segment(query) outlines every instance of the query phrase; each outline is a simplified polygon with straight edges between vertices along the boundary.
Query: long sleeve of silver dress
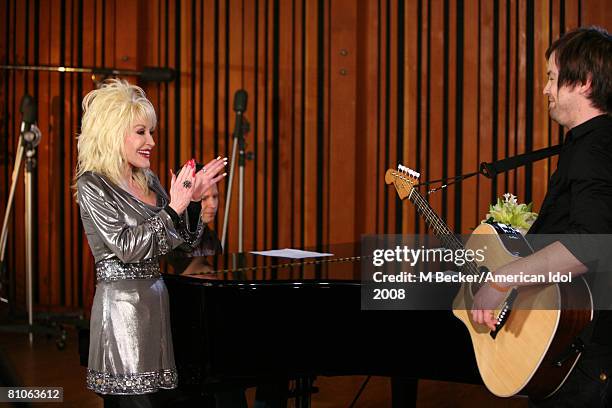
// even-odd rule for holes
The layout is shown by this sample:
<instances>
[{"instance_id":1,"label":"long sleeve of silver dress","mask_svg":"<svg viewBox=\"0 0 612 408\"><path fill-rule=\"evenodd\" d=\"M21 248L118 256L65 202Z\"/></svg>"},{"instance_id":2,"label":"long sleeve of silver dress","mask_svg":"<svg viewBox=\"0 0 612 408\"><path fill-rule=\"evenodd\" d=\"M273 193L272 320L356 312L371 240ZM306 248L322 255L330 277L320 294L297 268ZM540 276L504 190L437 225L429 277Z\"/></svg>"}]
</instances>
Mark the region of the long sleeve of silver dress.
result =
<instances>
[{"instance_id":1,"label":"long sleeve of silver dress","mask_svg":"<svg viewBox=\"0 0 612 408\"><path fill-rule=\"evenodd\" d=\"M87 172L77 180L77 195L87 239L95 259L96 277L97 281L91 316L89 357L86 386L97 393L122 395L150 393L162 388L170 389L177 387L177 375L174 360L170 328L168 294L161 276L158 258L184 243L169 214L163 209L170 201L158 179L152 174L150 187L157 195L157 206L152 206L137 199L99 174Z\"/></svg>"}]
</instances>

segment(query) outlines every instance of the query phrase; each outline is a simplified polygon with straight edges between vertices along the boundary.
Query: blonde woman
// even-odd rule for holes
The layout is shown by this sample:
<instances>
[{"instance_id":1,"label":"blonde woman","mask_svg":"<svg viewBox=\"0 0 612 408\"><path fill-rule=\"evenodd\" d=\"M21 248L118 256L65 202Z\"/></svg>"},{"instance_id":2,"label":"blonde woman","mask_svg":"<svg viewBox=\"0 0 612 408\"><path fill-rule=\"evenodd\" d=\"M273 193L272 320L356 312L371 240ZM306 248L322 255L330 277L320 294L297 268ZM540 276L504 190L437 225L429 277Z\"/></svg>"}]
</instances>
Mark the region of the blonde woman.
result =
<instances>
[{"instance_id":1,"label":"blonde woman","mask_svg":"<svg viewBox=\"0 0 612 408\"><path fill-rule=\"evenodd\" d=\"M84 97L81 134L78 138L78 160L76 172L77 198L87 239L95 260L97 284L91 315L89 359L87 377L87 387L104 396L105 406L140 407L157 406L157 390L176 388L177 382L170 329L167 292L161 277L158 258L178 247L184 251L198 246L200 237L185 233L185 211L195 193L207 189L225 176L226 159L214 159L196 174L194 159L187 162L178 174L172 176L170 196L163 189L158 178L150 169L150 156L155 145L153 134L156 124L156 115L152 105L141 88L119 80L110 80Z\"/></svg>"}]
</instances>

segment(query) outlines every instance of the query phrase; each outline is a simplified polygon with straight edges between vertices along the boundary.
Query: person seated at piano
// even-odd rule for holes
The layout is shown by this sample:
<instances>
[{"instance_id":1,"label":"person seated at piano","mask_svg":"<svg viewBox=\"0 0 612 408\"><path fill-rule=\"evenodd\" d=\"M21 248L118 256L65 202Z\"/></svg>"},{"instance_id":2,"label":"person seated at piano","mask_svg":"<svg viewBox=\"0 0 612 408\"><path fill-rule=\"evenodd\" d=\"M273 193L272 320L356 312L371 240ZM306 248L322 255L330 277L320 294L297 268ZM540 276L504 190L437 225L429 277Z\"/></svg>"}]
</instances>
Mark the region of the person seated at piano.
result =
<instances>
[{"instance_id":1,"label":"person seated at piano","mask_svg":"<svg viewBox=\"0 0 612 408\"><path fill-rule=\"evenodd\" d=\"M213 184L207 190L199 191L194 191L194 199L189 205L187 211L188 215L187 219L199 221L198 225L202 225L203 229L201 233L203 244L196 250L192 251L189 255L195 257L184 268L180 274L187 275L201 274L208 272L212 272L212 268L206 261L206 256L218 254L222 252L221 244L217 234L211 227L216 217L218 206L218 198L219 194L217 185ZM172 263L177 267L182 259L173 259ZM199 171L202 165L198 164L195 169ZM205 278L212 278L208 274Z\"/></svg>"},{"instance_id":2,"label":"person seated at piano","mask_svg":"<svg viewBox=\"0 0 612 408\"><path fill-rule=\"evenodd\" d=\"M213 267L206 261L206 256L221 254L223 250L219 239L216 233L211 227L217 215L219 196L217 184L213 184L206 190L202 189L194 191L193 198L187 209L187 220L195 220L199 217L204 228L202 235L204 244L189 254L191 261L183 255L171 256L171 262L175 269L182 270L181 275L193 275L209 279L216 279L216 274L206 274L213 271ZM280 383L265 384L257 386L256 397L254 403L254 408L272 408L286 406L286 396L287 390L286 383L281 381ZM215 407L220 408L248 408L244 387L239 386L234 388L230 387L218 390L214 393ZM196 170L200 174L201 165L197 163ZM199 186L205 186L201 182ZM177 255L175 251L172 255Z\"/></svg>"},{"instance_id":3,"label":"person seated at piano","mask_svg":"<svg viewBox=\"0 0 612 408\"><path fill-rule=\"evenodd\" d=\"M225 176L226 159L216 159L206 164L206 169L196 174L194 159L186 163L177 175L172 176L169 196L150 167L150 157L155 144L153 133L156 126L156 114L153 106L141 88L120 80L110 80L84 97L81 133L79 137L76 172L76 195L86 236L95 260L96 290L91 313L87 387L103 397L105 407L151 407L163 406L172 393L158 391L177 387L177 377L170 330L167 290L160 275L159 257L178 247L185 251L199 248L202 237L185 230L185 211L193 197L194 190L207 189Z\"/></svg>"}]
</instances>

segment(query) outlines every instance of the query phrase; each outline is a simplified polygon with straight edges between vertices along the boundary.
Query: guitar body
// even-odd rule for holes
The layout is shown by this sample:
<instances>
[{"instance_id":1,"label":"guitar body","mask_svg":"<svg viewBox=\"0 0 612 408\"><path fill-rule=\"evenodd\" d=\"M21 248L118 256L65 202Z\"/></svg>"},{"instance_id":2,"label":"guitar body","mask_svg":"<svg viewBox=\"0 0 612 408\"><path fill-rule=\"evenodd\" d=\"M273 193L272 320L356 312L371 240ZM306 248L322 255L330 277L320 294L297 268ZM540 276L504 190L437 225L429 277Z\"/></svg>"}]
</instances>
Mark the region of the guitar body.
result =
<instances>
[{"instance_id":1,"label":"guitar body","mask_svg":"<svg viewBox=\"0 0 612 408\"><path fill-rule=\"evenodd\" d=\"M573 279L572 283L528 286L519 288L503 325L493 336L487 326L473 323L470 312L474 294L470 284L464 283L453 302L453 312L466 326L472 341L478 367L484 383L493 394L502 397L508 397L517 394L524 394L536 399L543 399L553 394L564 382L579 358L579 352L567 353L568 347L580 332L592 319L592 298L588 287L583 278ZM519 233L508 234L495 225L482 224L473 232L465 248L476 250L486 245L485 260L477 266L492 271L531 252L527 243ZM562 360L564 354L569 354Z\"/></svg>"},{"instance_id":2,"label":"guitar body","mask_svg":"<svg viewBox=\"0 0 612 408\"><path fill-rule=\"evenodd\" d=\"M485 325L475 324L471 318L472 299L477 290L477 284L463 284L453 303L453 312L465 325L471 338L478 367L484 383L493 394L502 397L523 394L535 399L543 399L555 393L562 385L580 357L580 348L573 347L577 336L593 318L593 302L589 288L582 277L572 279L571 283L525 286L510 291L499 318L501 323L493 333ZM481 224L473 233L465 246L460 242L452 242L454 234L414 187L419 181L420 173L399 164L397 170L389 168L385 174L385 183L394 185L400 199L410 200L436 235L445 237L457 248L464 247L475 251L486 247L483 262L468 265L476 275L483 269L491 271L533 252L521 234L502 224Z\"/></svg>"}]
</instances>

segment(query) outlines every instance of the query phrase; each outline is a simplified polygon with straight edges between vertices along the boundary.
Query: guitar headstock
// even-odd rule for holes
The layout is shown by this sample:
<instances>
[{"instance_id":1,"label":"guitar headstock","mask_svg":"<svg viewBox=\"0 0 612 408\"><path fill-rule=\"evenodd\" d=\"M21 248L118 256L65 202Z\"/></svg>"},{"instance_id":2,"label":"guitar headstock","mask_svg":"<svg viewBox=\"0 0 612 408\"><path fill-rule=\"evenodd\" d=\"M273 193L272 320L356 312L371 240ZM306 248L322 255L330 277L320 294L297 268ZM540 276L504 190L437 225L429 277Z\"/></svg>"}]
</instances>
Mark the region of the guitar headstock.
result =
<instances>
[{"instance_id":1,"label":"guitar headstock","mask_svg":"<svg viewBox=\"0 0 612 408\"><path fill-rule=\"evenodd\" d=\"M391 184L393 183L399 196L402 200L409 197L415 185L418 184L420 173L400 164L396 169L387 169L385 176L385 180L386 184Z\"/></svg>"}]
</instances>

